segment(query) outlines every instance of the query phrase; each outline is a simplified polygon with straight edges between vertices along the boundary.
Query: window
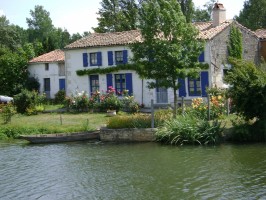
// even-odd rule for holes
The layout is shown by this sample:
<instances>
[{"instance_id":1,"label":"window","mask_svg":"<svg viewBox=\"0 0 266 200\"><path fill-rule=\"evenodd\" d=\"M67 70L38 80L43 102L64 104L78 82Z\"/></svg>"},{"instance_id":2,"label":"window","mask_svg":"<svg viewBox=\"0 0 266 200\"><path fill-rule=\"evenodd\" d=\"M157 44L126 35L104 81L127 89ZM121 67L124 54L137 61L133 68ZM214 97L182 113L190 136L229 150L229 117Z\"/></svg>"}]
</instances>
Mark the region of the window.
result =
<instances>
[{"instance_id":1,"label":"window","mask_svg":"<svg viewBox=\"0 0 266 200\"><path fill-rule=\"evenodd\" d=\"M115 74L115 87L117 95L121 95L124 90L126 90L126 78L125 74Z\"/></svg>"},{"instance_id":2,"label":"window","mask_svg":"<svg viewBox=\"0 0 266 200\"><path fill-rule=\"evenodd\" d=\"M49 63L45 63L45 71L49 71Z\"/></svg>"},{"instance_id":3,"label":"window","mask_svg":"<svg viewBox=\"0 0 266 200\"><path fill-rule=\"evenodd\" d=\"M98 65L97 60L97 53L90 53L90 65L93 66L97 66Z\"/></svg>"},{"instance_id":4,"label":"window","mask_svg":"<svg viewBox=\"0 0 266 200\"><path fill-rule=\"evenodd\" d=\"M115 60L116 64L123 64L123 51L116 51L115 54Z\"/></svg>"},{"instance_id":5,"label":"window","mask_svg":"<svg viewBox=\"0 0 266 200\"><path fill-rule=\"evenodd\" d=\"M194 79L188 78L188 85L189 95L192 96L201 96L202 91L201 90L201 84L200 77L196 79Z\"/></svg>"},{"instance_id":6,"label":"window","mask_svg":"<svg viewBox=\"0 0 266 200\"><path fill-rule=\"evenodd\" d=\"M91 94L97 91L99 91L99 76L97 75L90 75L90 90Z\"/></svg>"},{"instance_id":7,"label":"window","mask_svg":"<svg viewBox=\"0 0 266 200\"><path fill-rule=\"evenodd\" d=\"M46 98L50 98L50 92L51 88L50 83L50 78L44 78L44 91L46 95Z\"/></svg>"},{"instance_id":8,"label":"window","mask_svg":"<svg viewBox=\"0 0 266 200\"><path fill-rule=\"evenodd\" d=\"M50 91L50 78L44 78L44 90L45 92Z\"/></svg>"},{"instance_id":9,"label":"window","mask_svg":"<svg viewBox=\"0 0 266 200\"><path fill-rule=\"evenodd\" d=\"M232 68L230 64L221 65L223 66L223 78L227 75L229 70Z\"/></svg>"},{"instance_id":10,"label":"window","mask_svg":"<svg viewBox=\"0 0 266 200\"><path fill-rule=\"evenodd\" d=\"M65 90L65 79L59 79L59 90Z\"/></svg>"},{"instance_id":11,"label":"window","mask_svg":"<svg viewBox=\"0 0 266 200\"><path fill-rule=\"evenodd\" d=\"M60 76L65 76L65 67L64 63L59 63L58 67L59 75Z\"/></svg>"}]
</instances>

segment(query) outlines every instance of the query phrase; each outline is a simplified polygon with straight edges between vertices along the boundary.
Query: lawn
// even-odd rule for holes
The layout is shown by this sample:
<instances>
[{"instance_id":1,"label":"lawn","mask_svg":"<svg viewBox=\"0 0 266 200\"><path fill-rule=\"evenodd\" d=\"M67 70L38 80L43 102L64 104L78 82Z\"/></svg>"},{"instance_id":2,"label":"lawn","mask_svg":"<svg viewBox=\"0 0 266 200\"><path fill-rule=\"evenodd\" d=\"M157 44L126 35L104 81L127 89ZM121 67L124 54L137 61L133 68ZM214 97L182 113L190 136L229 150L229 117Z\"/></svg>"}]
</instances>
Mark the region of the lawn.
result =
<instances>
[{"instance_id":1,"label":"lawn","mask_svg":"<svg viewBox=\"0 0 266 200\"><path fill-rule=\"evenodd\" d=\"M41 113L41 114L29 116L17 114L13 116L10 123L6 124L0 123L0 140L1 138L1 134L10 137L15 137L21 134L38 134L59 133L65 133L85 131L91 130L95 130L99 128L107 123L108 118L105 113L78 113L80 114L64 113L61 114L57 113Z\"/></svg>"}]
</instances>

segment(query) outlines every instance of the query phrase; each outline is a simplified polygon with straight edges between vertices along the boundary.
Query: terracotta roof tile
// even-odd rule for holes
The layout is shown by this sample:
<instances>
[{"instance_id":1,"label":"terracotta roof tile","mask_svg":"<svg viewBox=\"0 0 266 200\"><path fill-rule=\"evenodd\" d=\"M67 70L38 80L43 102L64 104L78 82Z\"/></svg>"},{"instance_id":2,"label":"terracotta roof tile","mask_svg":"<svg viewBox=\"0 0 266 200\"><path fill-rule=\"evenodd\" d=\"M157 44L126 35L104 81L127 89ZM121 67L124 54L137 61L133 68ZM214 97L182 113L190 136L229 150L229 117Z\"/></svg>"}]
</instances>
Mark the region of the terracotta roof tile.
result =
<instances>
[{"instance_id":1,"label":"terracotta roof tile","mask_svg":"<svg viewBox=\"0 0 266 200\"><path fill-rule=\"evenodd\" d=\"M129 31L118 32L106 33L93 33L88 36L76 41L75 42L70 44L65 47L66 49L77 48L89 47L100 46L120 45L130 44L141 41L141 35L139 30L133 30Z\"/></svg>"},{"instance_id":2,"label":"terracotta roof tile","mask_svg":"<svg viewBox=\"0 0 266 200\"><path fill-rule=\"evenodd\" d=\"M102 46L123 45L131 44L137 42L141 42L142 40L140 30L132 30L130 31L119 32L109 33L93 33L90 35L74 42L66 46L65 49L82 48L91 47ZM234 20L229 20L224 22L220 25L216 27L213 27L212 22L197 22L193 24L198 28L200 32L199 34L199 38L206 40L210 40L229 26L233 21Z\"/></svg>"},{"instance_id":3,"label":"terracotta roof tile","mask_svg":"<svg viewBox=\"0 0 266 200\"><path fill-rule=\"evenodd\" d=\"M256 34L258 38L262 39L266 39L266 29L259 29L255 31L255 35Z\"/></svg>"},{"instance_id":4,"label":"terracotta roof tile","mask_svg":"<svg viewBox=\"0 0 266 200\"><path fill-rule=\"evenodd\" d=\"M65 59L64 51L63 51L59 49L52 51L48 53L44 54L32 59L32 60L29 61L29 63L47 62L63 62Z\"/></svg>"},{"instance_id":5,"label":"terracotta roof tile","mask_svg":"<svg viewBox=\"0 0 266 200\"><path fill-rule=\"evenodd\" d=\"M199 34L199 38L206 40L209 40L213 38L218 34L228 27L232 22L231 19L230 21L226 21L221 24L221 25L214 27L213 26L212 22L197 22L193 24L198 28L200 32Z\"/></svg>"}]
</instances>

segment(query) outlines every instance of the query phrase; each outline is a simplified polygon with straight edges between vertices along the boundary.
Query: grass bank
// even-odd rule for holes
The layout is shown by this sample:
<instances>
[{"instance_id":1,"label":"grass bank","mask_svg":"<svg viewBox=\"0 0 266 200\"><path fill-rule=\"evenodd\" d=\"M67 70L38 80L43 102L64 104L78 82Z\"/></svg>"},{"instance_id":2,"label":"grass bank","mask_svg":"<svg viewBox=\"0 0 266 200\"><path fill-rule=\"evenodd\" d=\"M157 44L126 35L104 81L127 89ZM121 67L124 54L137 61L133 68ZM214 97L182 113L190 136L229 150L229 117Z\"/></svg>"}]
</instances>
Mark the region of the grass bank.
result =
<instances>
[{"instance_id":1,"label":"grass bank","mask_svg":"<svg viewBox=\"0 0 266 200\"><path fill-rule=\"evenodd\" d=\"M102 125L107 123L108 118L105 113L81 113L77 114L65 113L61 114L55 113L43 113L41 114L29 116L17 114L12 117L11 123L6 124L0 123L0 139L15 138L22 134L26 135L35 134L63 133L78 132L90 130L95 130L102 126Z\"/></svg>"}]
</instances>

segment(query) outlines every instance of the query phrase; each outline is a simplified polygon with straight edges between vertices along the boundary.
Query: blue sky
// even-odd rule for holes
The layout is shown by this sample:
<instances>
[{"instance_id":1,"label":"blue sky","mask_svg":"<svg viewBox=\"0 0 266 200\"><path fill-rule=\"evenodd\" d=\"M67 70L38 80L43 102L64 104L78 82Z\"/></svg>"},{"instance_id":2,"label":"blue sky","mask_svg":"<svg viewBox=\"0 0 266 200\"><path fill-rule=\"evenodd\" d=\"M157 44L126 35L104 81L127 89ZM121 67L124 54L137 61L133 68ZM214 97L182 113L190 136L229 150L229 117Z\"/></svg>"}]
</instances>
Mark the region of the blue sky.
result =
<instances>
[{"instance_id":1,"label":"blue sky","mask_svg":"<svg viewBox=\"0 0 266 200\"><path fill-rule=\"evenodd\" d=\"M63 0L0 0L0 15L5 15L12 24L18 25L24 28L27 28L26 18L30 18L30 10L34 10L35 5L42 5L46 11L50 12L50 16L52 20L55 27L65 28L72 34L77 32L82 33L85 31L92 31L91 27L97 26L97 14L96 14L101 6L100 5L101 0L69 0L71 1ZM227 11L227 19L232 19L236 15L238 15L240 10L243 8L244 0L220 0L219 2L223 3ZM194 0L195 7L201 7L209 0Z\"/></svg>"}]
</instances>

